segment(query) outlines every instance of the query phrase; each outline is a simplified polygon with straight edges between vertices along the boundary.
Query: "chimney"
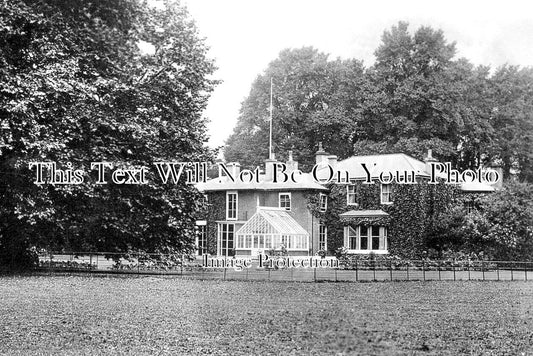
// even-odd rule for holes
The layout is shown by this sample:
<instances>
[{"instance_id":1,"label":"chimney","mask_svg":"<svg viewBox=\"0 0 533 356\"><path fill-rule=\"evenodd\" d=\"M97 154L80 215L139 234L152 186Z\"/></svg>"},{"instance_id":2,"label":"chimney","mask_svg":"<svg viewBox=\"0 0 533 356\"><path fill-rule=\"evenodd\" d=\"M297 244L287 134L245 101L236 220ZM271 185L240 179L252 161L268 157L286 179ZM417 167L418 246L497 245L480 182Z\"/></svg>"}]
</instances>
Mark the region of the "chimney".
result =
<instances>
[{"instance_id":1,"label":"chimney","mask_svg":"<svg viewBox=\"0 0 533 356\"><path fill-rule=\"evenodd\" d=\"M331 155L327 157L328 163L334 170L336 167L337 162L338 158L336 155Z\"/></svg>"},{"instance_id":2,"label":"chimney","mask_svg":"<svg viewBox=\"0 0 533 356\"><path fill-rule=\"evenodd\" d=\"M328 159L327 158L328 154L324 151L322 144L322 142L319 142L319 148L317 152L315 153L316 163L316 164L327 163L328 163Z\"/></svg>"},{"instance_id":3,"label":"chimney","mask_svg":"<svg viewBox=\"0 0 533 356\"><path fill-rule=\"evenodd\" d=\"M288 159L286 162L287 171L290 172L292 172L298 169L298 162L293 160L293 156L292 151L288 151Z\"/></svg>"},{"instance_id":4,"label":"chimney","mask_svg":"<svg viewBox=\"0 0 533 356\"><path fill-rule=\"evenodd\" d=\"M215 162L218 167L218 178L221 178L223 175L222 164L224 164L224 160L223 160L219 158Z\"/></svg>"},{"instance_id":5,"label":"chimney","mask_svg":"<svg viewBox=\"0 0 533 356\"><path fill-rule=\"evenodd\" d=\"M232 162L230 163L229 164L228 171L230 171L234 179L237 179L240 173L240 164L237 162Z\"/></svg>"},{"instance_id":6,"label":"chimney","mask_svg":"<svg viewBox=\"0 0 533 356\"><path fill-rule=\"evenodd\" d=\"M276 154L272 153L272 158L270 159L266 159L265 162L265 181L272 181L273 179L274 167L274 163L278 163L277 162L275 158L275 155Z\"/></svg>"},{"instance_id":7,"label":"chimney","mask_svg":"<svg viewBox=\"0 0 533 356\"><path fill-rule=\"evenodd\" d=\"M432 155L432 149L428 149L427 157L424 159L425 165L425 173L430 174L431 174L431 167L430 163L433 162L437 162L437 161Z\"/></svg>"}]
</instances>

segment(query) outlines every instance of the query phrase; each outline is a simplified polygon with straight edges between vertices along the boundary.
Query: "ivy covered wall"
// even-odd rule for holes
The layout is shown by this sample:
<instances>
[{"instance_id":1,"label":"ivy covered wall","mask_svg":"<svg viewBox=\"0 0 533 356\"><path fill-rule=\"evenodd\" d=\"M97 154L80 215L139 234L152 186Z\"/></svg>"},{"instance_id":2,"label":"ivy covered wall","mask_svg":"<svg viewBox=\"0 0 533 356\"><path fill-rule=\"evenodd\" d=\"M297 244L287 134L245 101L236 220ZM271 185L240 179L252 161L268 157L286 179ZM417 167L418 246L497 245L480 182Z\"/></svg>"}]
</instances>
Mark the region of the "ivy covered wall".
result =
<instances>
[{"instance_id":1,"label":"ivy covered wall","mask_svg":"<svg viewBox=\"0 0 533 356\"><path fill-rule=\"evenodd\" d=\"M421 257L424 251L429 248L430 235L433 229L434 220L439 214L453 206L457 191L454 186L441 184L434 185L428 184L427 180L419 179L417 184L392 184L392 196L393 204L380 204L380 187L379 183L371 184L365 184L361 181L355 181L357 205L347 205L347 194L346 185L334 184L329 184L328 207L327 212L320 212L318 197L314 195L308 195L308 205L314 216L324 222L328 228L328 252L331 254L344 244L344 226L369 225L373 224L387 226L389 243L389 253L406 258L414 258ZM391 215L388 218L342 221L339 215L350 210L378 210L380 209Z\"/></svg>"},{"instance_id":2,"label":"ivy covered wall","mask_svg":"<svg viewBox=\"0 0 533 356\"><path fill-rule=\"evenodd\" d=\"M210 192L208 195L208 210L206 220L207 218L207 248L208 254L216 255L217 243L217 225L216 221L225 220L225 215L226 197L225 190L220 192Z\"/></svg>"}]
</instances>

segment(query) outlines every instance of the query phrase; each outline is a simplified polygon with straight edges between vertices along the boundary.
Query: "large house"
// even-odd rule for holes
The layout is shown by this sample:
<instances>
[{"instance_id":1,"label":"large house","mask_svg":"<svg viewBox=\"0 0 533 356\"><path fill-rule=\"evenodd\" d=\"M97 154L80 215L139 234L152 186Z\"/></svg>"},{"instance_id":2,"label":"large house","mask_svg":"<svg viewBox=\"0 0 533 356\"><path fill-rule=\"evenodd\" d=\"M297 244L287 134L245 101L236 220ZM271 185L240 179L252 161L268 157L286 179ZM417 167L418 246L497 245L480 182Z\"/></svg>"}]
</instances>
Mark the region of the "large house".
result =
<instances>
[{"instance_id":1,"label":"large house","mask_svg":"<svg viewBox=\"0 0 533 356\"><path fill-rule=\"evenodd\" d=\"M207 252L221 256L246 255L256 255L262 252L283 248L291 255L309 255L320 249L326 249L326 229L312 213L308 206L309 197L318 197L326 210L328 189L314 180L310 174L306 173L299 174L297 182L290 180L283 182L280 170L274 171L280 163L274 159L267 159L265 163L264 173L257 172L257 179L236 179L243 176L238 163L229 164L226 173L220 168L219 177L198 185L198 189L206 194L210 208L205 221L198 221L200 232L198 240L199 253ZM285 165L285 175L298 171L298 164L289 152L289 158Z\"/></svg>"},{"instance_id":2,"label":"large house","mask_svg":"<svg viewBox=\"0 0 533 356\"><path fill-rule=\"evenodd\" d=\"M325 152L320 144L316 157L316 165L311 173L300 173L291 153L285 165L285 174L298 173L295 180L281 181L279 173L280 164L274 159L265 160L265 171L255 178L235 179L242 173L238 163L228 164L229 169L221 170L218 177L197 186L207 197L210 207L209 212L204 220L198 222L200 233L197 241L199 254L208 253L220 256L248 256L283 248L291 255L313 255L322 249L330 253L342 246L350 253L365 254L386 254L390 252L408 254L416 249L434 215L438 213L442 199L452 187L444 184L431 184L433 159L430 151L424 163L403 153L360 156L356 156L340 161L336 157ZM469 183L453 188L468 194L493 191L495 187L481 183ZM444 178L444 173L438 172L437 177Z\"/></svg>"}]
</instances>

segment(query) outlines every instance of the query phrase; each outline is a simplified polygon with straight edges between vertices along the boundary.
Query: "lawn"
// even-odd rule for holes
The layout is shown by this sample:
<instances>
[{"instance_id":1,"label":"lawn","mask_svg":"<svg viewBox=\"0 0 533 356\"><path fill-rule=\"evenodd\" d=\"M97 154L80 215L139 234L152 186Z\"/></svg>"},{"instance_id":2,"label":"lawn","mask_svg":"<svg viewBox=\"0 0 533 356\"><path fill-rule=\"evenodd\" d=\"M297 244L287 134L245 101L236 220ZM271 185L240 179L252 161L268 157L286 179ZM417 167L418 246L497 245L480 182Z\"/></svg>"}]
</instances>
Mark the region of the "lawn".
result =
<instances>
[{"instance_id":1,"label":"lawn","mask_svg":"<svg viewBox=\"0 0 533 356\"><path fill-rule=\"evenodd\" d=\"M533 282L409 282L341 283L258 282L185 280L173 277L78 277L60 276L0 277L0 353L9 355L60 354L82 355L135 354L306 354L456 355L460 354L533 355Z\"/></svg>"}]
</instances>

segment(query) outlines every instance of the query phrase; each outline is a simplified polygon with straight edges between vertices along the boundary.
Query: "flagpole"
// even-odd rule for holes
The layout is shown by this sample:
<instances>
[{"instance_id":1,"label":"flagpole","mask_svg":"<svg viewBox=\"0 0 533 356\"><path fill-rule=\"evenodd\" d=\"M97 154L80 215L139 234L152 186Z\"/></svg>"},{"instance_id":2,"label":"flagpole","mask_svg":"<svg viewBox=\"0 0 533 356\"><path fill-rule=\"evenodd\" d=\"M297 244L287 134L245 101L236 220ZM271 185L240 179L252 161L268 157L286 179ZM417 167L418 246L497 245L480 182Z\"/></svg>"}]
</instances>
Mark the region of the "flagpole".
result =
<instances>
[{"instance_id":1,"label":"flagpole","mask_svg":"<svg viewBox=\"0 0 533 356\"><path fill-rule=\"evenodd\" d=\"M272 131L273 105L273 80L271 76L270 87L270 127L269 146L269 159L272 159Z\"/></svg>"}]
</instances>

